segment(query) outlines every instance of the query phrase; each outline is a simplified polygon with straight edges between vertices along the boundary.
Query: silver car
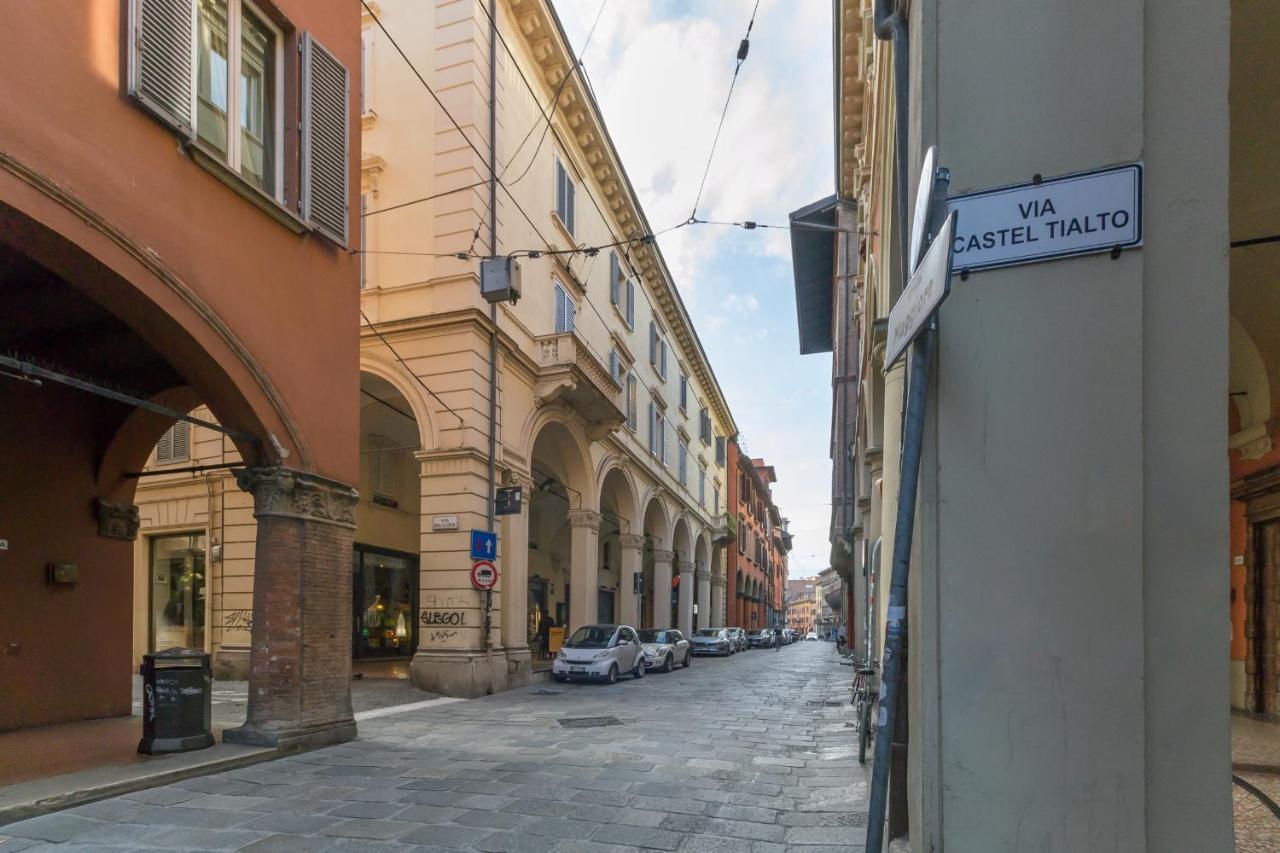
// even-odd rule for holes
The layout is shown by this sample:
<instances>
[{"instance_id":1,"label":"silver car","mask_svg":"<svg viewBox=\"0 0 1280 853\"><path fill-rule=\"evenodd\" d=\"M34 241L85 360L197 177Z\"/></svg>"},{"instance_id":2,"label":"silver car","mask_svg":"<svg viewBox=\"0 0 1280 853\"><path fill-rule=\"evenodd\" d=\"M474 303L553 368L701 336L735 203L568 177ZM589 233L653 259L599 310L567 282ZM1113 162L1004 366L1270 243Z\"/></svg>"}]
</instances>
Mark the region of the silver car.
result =
<instances>
[{"instance_id":1,"label":"silver car","mask_svg":"<svg viewBox=\"0 0 1280 853\"><path fill-rule=\"evenodd\" d=\"M679 630L646 629L638 632L643 649L646 667L659 669L663 672L669 672L677 665L690 667L692 652L690 643Z\"/></svg>"},{"instance_id":2,"label":"silver car","mask_svg":"<svg viewBox=\"0 0 1280 853\"><path fill-rule=\"evenodd\" d=\"M733 652L746 651L749 647L749 643L746 632L743 628L737 627L728 627L729 636L733 644Z\"/></svg>"},{"instance_id":3,"label":"silver car","mask_svg":"<svg viewBox=\"0 0 1280 853\"><path fill-rule=\"evenodd\" d=\"M729 633L730 629L722 628L704 628L696 630L691 641L691 653L696 654L705 654L730 656L735 650L734 643Z\"/></svg>"},{"instance_id":4,"label":"silver car","mask_svg":"<svg viewBox=\"0 0 1280 853\"><path fill-rule=\"evenodd\" d=\"M624 625L599 624L580 627L565 642L553 661L552 676L558 683L574 679L606 681L611 684L616 682L621 674L628 674L637 679L644 676L646 669L642 646L634 629Z\"/></svg>"}]
</instances>

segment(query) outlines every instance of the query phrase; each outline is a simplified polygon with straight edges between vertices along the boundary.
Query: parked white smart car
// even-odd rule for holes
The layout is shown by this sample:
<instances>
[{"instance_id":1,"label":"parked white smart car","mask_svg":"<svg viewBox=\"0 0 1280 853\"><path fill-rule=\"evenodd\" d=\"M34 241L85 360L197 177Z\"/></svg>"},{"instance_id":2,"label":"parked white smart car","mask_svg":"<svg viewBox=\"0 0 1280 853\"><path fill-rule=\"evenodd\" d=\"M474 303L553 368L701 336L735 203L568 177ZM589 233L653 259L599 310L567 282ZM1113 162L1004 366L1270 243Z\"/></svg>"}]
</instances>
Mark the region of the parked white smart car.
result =
<instances>
[{"instance_id":1,"label":"parked white smart car","mask_svg":"<svg viewBox=\"0 0 1280 853\"><path fill-rule=\"evenodd\" d=\"M562 682L574 679L591 680L603 680L611 684L616 682L621 674L629 674L635 678L643 677L646 669L643 649L635 630L625 625L600 624L580 627L567 639L553 661L552 676L554 680Z\"/></svg>"}]
</instances>

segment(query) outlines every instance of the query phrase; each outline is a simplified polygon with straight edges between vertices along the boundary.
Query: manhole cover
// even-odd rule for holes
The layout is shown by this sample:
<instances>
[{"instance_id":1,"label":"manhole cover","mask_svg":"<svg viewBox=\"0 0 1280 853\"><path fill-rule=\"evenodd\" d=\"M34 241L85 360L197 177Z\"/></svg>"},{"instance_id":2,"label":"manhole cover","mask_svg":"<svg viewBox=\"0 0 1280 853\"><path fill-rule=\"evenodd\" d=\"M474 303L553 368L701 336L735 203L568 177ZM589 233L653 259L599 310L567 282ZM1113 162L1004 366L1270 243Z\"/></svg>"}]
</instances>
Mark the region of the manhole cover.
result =
<instances>
[{"instance_id":1,"label":"manhole cover","mask_svg":"<svg viewBox=\"0 0 1280 853\"><path fill-rule=\"evenodd\" d=\"M528 693L535 695L559 695L564 691L544 688L539 688L537 689L531 689Z\"/></svg>"},{"instance_id":2,"label":"manhole cover","mask_svg":"<svg viewBox=\"0 0 1280 853\"><path fill-rule=\"evenodd\" d=\"M597 717L563 718L557 720L561 726L567 728L584 728L614 726L620 726L624 724L617 717L610 716Z\"/></svg>"}]
</instances>

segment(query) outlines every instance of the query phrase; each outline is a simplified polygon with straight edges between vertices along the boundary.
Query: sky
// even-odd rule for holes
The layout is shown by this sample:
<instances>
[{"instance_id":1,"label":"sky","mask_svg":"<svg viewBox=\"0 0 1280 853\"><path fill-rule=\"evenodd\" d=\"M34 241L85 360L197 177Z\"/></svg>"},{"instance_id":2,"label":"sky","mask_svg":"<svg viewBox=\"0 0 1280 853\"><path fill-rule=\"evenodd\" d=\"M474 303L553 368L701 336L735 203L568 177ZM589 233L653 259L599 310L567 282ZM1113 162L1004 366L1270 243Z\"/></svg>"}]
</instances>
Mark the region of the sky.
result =
<instances>
[{"instance_id":1,"label":"sky","mask_svg":"<svg viewBox=\"0 0 1280 853\"><path fill-rule=\"evenodd\" d=\"M799 354L789 237L785 230L755 230L699 225L665 234L658 240L750 454L775 466L774 499L794 535L790 577L812 576L827 566L830 483L831 356ZM579 53L619 154L652 227L659 230L689 217L755 0L553 0L573 47ZM788 212L834 192L830 0L760 0L747 60L742 66L698 212L699 218L786 224ZM584 53L583 45L599 12L599 20Z\"/></svg>"}]
</instances>

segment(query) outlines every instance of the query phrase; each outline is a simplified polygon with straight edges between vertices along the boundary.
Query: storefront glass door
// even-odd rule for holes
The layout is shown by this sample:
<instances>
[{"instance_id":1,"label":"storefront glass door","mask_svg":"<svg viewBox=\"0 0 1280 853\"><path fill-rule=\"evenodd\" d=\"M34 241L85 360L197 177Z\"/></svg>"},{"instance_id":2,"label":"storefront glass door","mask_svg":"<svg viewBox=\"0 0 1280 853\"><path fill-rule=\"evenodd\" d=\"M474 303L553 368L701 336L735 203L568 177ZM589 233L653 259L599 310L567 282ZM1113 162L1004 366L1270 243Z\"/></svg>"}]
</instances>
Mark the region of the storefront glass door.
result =
<instances>
[{"instance_id":1,"label":"storefront glass door","mask_svg":"<svg viewBox=\"0 0 1280 853\"><path fill-rule=\"evenodd\" d=\"M151 537L149 650L156 651L174 647L203 649L205 645L206 578L205 573L205 536L201 532Z\"/></svg>"},{"instance_id":2,"label":"storefront glass door","mask_svg":"<svg viewBox=\"0 0 1280 853\"><path fill-rule=\"evenodd\" d=\"M357 545L353 553L353 594L354 614L353 657L358 658L411 656L416 646L416 623L419 564L415 556Z\"/></svg>"}]
</instances>

